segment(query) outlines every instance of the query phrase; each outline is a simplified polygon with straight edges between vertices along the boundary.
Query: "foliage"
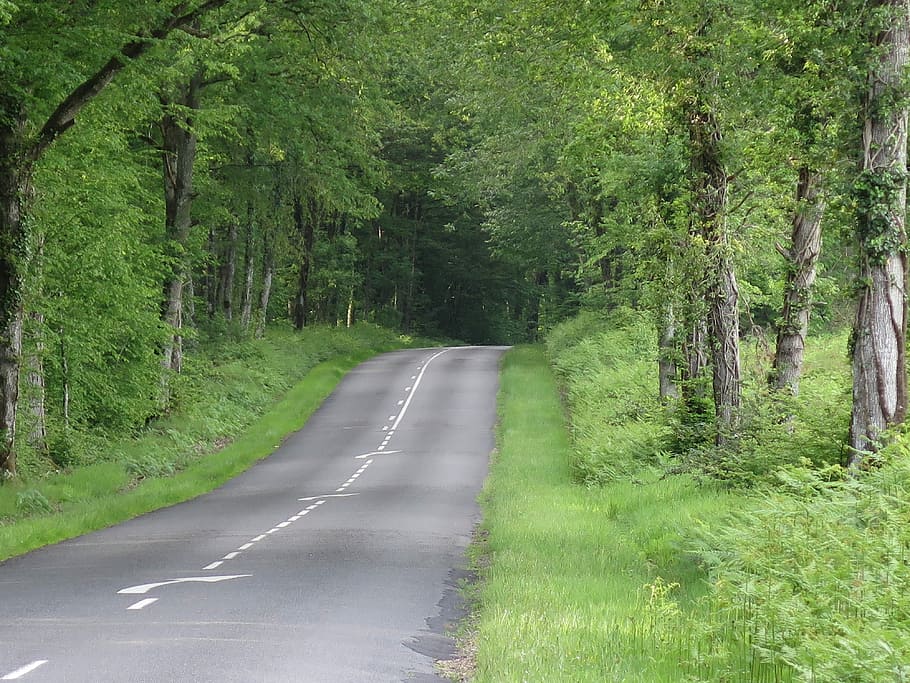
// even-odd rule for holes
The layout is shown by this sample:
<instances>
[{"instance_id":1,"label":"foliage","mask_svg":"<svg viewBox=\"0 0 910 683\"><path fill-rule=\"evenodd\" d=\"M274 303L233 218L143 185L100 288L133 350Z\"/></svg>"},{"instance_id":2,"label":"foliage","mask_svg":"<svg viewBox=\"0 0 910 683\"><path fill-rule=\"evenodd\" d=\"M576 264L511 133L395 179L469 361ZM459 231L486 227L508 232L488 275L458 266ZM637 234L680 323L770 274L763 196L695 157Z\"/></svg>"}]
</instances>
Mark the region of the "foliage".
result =
<instances>
[{"instance_id":1,"label":"foliage","mask_svg":"<svg viewBox=\"0 0 910 683\"><path fill-rule=\"evenodd\" d=\"M881 453L882 461L874 470L848 477L840 470L785 469L780 474L780 491L769 491L719 527L702 532L702 551L712 566L712 598L719 615L708 631L720 624L734 638L706 656L726 657L728 648L750 649L758 659L793 672L793 680L821 683L839 681L875 682L908 680L909 672L905 655L910 644L907 596L910 579L906 559L910 482L906 443L899 439Z\"/></svg>"},{"instance_id":2,"label":"foliage","mask_svg":"<svg viewBox=\"0 0 910 683\"><path fill-rule=\"evenodd\" d=\"M642 474L643 469L659 463L669 436L653 387L653 367L656 363L656 345L649 333L647 320L632 313L626 322L619 316L607 318L586 312L554 328L547 340L547 348L556 374L565 388L566 408L571 416L573 453L572 470L578 481L587 485L597 485Z\"/></svg>"}]
</instances>

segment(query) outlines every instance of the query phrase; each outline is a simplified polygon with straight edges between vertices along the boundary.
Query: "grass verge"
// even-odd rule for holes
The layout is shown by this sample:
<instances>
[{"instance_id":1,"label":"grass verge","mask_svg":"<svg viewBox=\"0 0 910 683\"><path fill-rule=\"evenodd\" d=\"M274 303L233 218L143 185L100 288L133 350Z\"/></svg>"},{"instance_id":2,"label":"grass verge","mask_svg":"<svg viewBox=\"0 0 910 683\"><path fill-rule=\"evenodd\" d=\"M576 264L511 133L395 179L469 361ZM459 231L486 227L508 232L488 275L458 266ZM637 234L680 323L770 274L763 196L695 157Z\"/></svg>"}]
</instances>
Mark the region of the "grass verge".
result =
<instances>
[{"instance_id":1,"label":"grass verge","mask_svg":"<svg viewBox=\"0 0 910 683\"><path fill-rule=\"evenodd\" d=\"M193 384L194 401L187 401L186 407L137 437L110 441L106 455L95 462L38 479L5 484L0 489L0 560L102 528L150 511L181 502L216 488L276 449L287 435L301 428L348 370L375 354L414 344L385 330L370 329L353 332L323 329L304 336L275 332L268 340L248 345L242 357L209 362L208 378ZM287 388L288 377L298 382Z\"/></svg>"},{"instance_id":2,"label":"grass verge","mask_svg":"<svg viewBox=\"0 0 910 683\"><path fill-rule=\"evenodd\" d=\"M734 504L732 495L704 487L683 476L639 484L619 480L596 489L575 484L570 467L571 446L557 389L542 348L521 346L505 356L501 379L498 448L482 498L485 538L481 551L482 580L478 589L476 681L619 681L657 683L691 679L690 644L679 626L704 608L705 576L685 546L681 530L719 517Z\"/></svg>"}]
</instances>

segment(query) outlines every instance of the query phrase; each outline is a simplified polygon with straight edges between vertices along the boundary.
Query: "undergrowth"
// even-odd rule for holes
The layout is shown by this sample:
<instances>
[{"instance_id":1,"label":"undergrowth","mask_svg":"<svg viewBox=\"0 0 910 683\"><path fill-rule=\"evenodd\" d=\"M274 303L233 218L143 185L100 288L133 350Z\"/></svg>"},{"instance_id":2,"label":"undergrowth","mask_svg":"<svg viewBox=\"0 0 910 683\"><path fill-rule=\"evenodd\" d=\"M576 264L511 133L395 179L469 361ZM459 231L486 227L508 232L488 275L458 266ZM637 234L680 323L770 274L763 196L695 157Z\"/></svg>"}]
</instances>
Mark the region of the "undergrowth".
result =
<instances>
[{"instance_id":1,"label":"undergrowth","mask_svg":"<svg viewBox=\"0 0 910 683\"><path fill-rule=\"evenodd\" d=\"M584 596L559 596L581 604L581 614L602 610L596 626L580 618L545 636L552 639L534 651L563 650L565 643L585 643L604 652L577 669L558 654L559 666L543 676L526 666L522 680L715 681L734 683L881 683L910 681L910 442L905 434L894 434L869 471L847 472L845 441L850 405L850 377L845 333L810 338L799 397L785 400L767 391L768 350L759 344L745 347L742 425L734 445L717 449L710 429L657 402L655 334L640 316L627 312L611 318L585 314L555 329L548 340L548 354L562 386L572 439L564 447L574 486L556 478L541 489L560 492L549 500L563 521L550 532L561 539L584 539L585 552L575 552L568 542L548 544L541 533L527 546L561 556L555 574L591 577ZM648 591L625 584L626 597L612 594L618 575L637 579ZM528 581L548 582L523 566ZM610 591L611 606L604 605L604 591Z\"/></svg>"}]
</instances>

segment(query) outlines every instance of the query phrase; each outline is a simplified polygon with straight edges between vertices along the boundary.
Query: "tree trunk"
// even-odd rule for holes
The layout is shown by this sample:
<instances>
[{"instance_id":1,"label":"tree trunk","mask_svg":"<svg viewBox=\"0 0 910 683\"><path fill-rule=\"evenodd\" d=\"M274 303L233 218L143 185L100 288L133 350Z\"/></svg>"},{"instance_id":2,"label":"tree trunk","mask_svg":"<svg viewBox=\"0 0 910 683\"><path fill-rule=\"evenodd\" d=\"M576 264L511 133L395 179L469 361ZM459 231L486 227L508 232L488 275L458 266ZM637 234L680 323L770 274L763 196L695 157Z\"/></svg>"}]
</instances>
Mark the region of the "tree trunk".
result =
<instances>
[{"instance_id":1,"label":"tree trunk","mask_svg":"<svg viewBox=\"0 0 910 683\"><path fill-rule=\"evenodd\" d=\"M21 138L24 121L16 119L18 112L0 106L0 478L16 476L15 431L19 389L19 367L21 355L21 335L22 319L21 300L22 272L25 249L25 235L22 221L23 203L30 170L23 161Z\"/></svg>"},{"instance_id":2,"label":"tree trunk","mask_svg":"<svg viewBox=\"0 0 910 683\"><path fill-rule=\"evenodd\" d=\"M771 387L779 391L787 390L794 396L798 395L800 378L811 310L812 290L816 277L816 266L821 247L821 223L825 205L820 196L820 174L804 166L799 169L799 178L797 186L797 206L792 219L791 248L786 250L778 244L778 250L788 263L788 270L772 372L770 378Z\"/></svg>"},{"instance_id":3,"label":"tree trunk","mask_svg":"<svg viewBox=\"0 0 910 683\"><path fill-rule=\"evenodd\" d=\"M202 79L201 73L196 73L173 99L162 97L163 114L161 124L163 143L163 168L166 212L165 233L169 243L170 270L164 282L164 302L162 319L171 331L169 339L165 344L161 367L165 370L163 402L165 406L170 399L166 376L168 372L181 372L182 365L183 296L188 267L186 246L191 226L191 208L193 196L193 169L196 153L197 140L194 128L193 112L199 109L199 95Z\"/></svg>"},{"instance_id":4,"label":"tree trunk","mask_svg":"<svg viewBox=\"0 0 910 683\"><path fill-rule=\"evenodd\" d=\"M63 413L64 427L68 430L70 426L70 381L68 357L65 339L65 331L63 327L59 330L60 346L60 353L63 389Z\"/></svg>"},{"instance_id":5,"label":"tree trunk","mask_svg":"<svg viewBox=\"0 0 910 683\"><path fill-rule=\"evenodd\" d=\"M722 446L736 432L741 395L741 379L739 345L738 289L732 261L726 225L727 177L721 156L721 133L714 109L698 95L689 114L689 129L691 149L691 167L695 203L694 210L695 232L702 238L706 254L707 274L708 329L713 370L713 389L717 430L715 439L717 446ZM717 85L712 81L717 77L713 75L702 84L705 90L711 90Z\"/></svg>"},{"instance_id":6,"label":"tree trunk","mask_svg":"<svg viewBox=\"0 0 910 683\"><path fill-rule=\"evenodd\" d=\"M862 172L854 188L858 210L857 228L861 249L860 281L864 284L859 297L853 340L853 404L850 433L851 466L862 466L865 453L877 451L883 430L905 421L907 406L906 342L907 310L906 287L907 283L906 232L907 134L908 113L904 80L910 53L910 3L906 0L883 0L877 5L891 9L889 26L874 38L879 54L869 73L869 85L864 104Z\"/></svg>"},{"instance_id":7,"label":"tree trunk","mask_svg":"<svg viewBox=\"0 0 910 683\"><path fill-rule=\"evenodd\" d=\"M44 334L44 316L38 312L30 312L28 316L29 324L29 336L34 336L34 342L29 345L30 351L27 355L27 381L28 385L27 392L30 413L28 423L29 430L28 439L29 445L36 451L40 453L47 453L46 406L46 392L44 366L43 360L45 351Z\"/></svg>"},{"instance_id":8,"label":"tree trunk","mask_svg":"<svg viewBox=\"0 0 910 683\"><path fill-rule=\"evenodd\" d=\"M675 358L676 352L676 324L672 305L668 304L665 309L659 332L659 355L658 359L659 381L659 395L661 400L666 403L671 403L680 396L676 382L678 371Z\"/></svg>"},{"instance_id":9,"label":"tree trunk","mask_svg":"<svg viewBox=\"0 0 910 683\"><path fill-rule=\"evenodd\" d=\"M221 291L222 295L221 304L222 311L226 320L231 321L233 318L233 302L234 284L236 272L237 236L238 228L236 221L231 221L228 230L227 246L222 274L222 280Z\"/></svg>"},{"instance_id":10,"label":"tree trunk","mask_svg":"<svg viewBox=\"0 0 910 683\"><path fill-rule=\"evenodd\" d=\"M241 326L244 332L248 332L251 323L252 311L253 288L255 273L254 250L253 208L251 204L248 208L248 213L245 234L244 269L245 274L241 302Z\"/></svg>"},{"instance_id":11,"label":"tree trunk","mask_svg":"<svg viewBox=\"0 0 910 683\"><path fill-rule=\"evenodd\" d=\"M309 279L311 270L313 250L315 239L314 221L316 217L312 205L308 216L304 216L304 209L299 194L294 197L294 220L298 233L302 238L302 251L299 269L298 290L294 310L294 326L297 331L301 330L308 324L309 294Z\"/></svg>"},{"instance_id":12,"label":"tree trunk","mask_svg":"<svg viewBox=\"0 0 910 683\"><path fill-rule=\"evenodd\" d=\"M255 334L257 338L261 338L264 334L267 321L268 308L270 299L274 267L274 255L272 245L267 232L263 230L263 279L262 288L260 296L260 307Z\"/></svg>"},{"instance_id":13,"label":"tree trunk","mask_svg":"<svg viewBox=\"0 0 910 683\"><path fill-rule=\"evenodd\" d=\"M208 257L206 261L204 279L206 307L206 314L209 320L214 318L217 308L219 280L217 270L216 243L216 238L214 225L210 225L207 240L207 247Z\"/></svg>"}]
</instances>

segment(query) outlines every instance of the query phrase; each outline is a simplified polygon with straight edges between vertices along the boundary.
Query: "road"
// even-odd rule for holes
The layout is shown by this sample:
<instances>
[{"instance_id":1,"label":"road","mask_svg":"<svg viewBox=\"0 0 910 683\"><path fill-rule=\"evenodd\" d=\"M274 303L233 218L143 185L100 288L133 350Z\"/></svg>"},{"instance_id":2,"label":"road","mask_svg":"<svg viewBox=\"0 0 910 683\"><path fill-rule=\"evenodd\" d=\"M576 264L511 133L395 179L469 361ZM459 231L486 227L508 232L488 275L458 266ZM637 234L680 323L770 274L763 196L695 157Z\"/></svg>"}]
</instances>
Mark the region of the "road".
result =
<instances>
[{"instance_id":1,"label":"road","mask_svg":"<svg viewBox=\"0 0 910 683\"><path fill-rule=\"evenodd\" d=\"M404 350L376 357L351 371L305 426L265 460L211 494L0 564L0 680L44 681L313 681L318 682L435 681L434 660L451 652L451 640L442 634L444 623L452 618L463 556L479 514L476 503L493 445L500 347Z\"/></svg>"}]
</instances>

